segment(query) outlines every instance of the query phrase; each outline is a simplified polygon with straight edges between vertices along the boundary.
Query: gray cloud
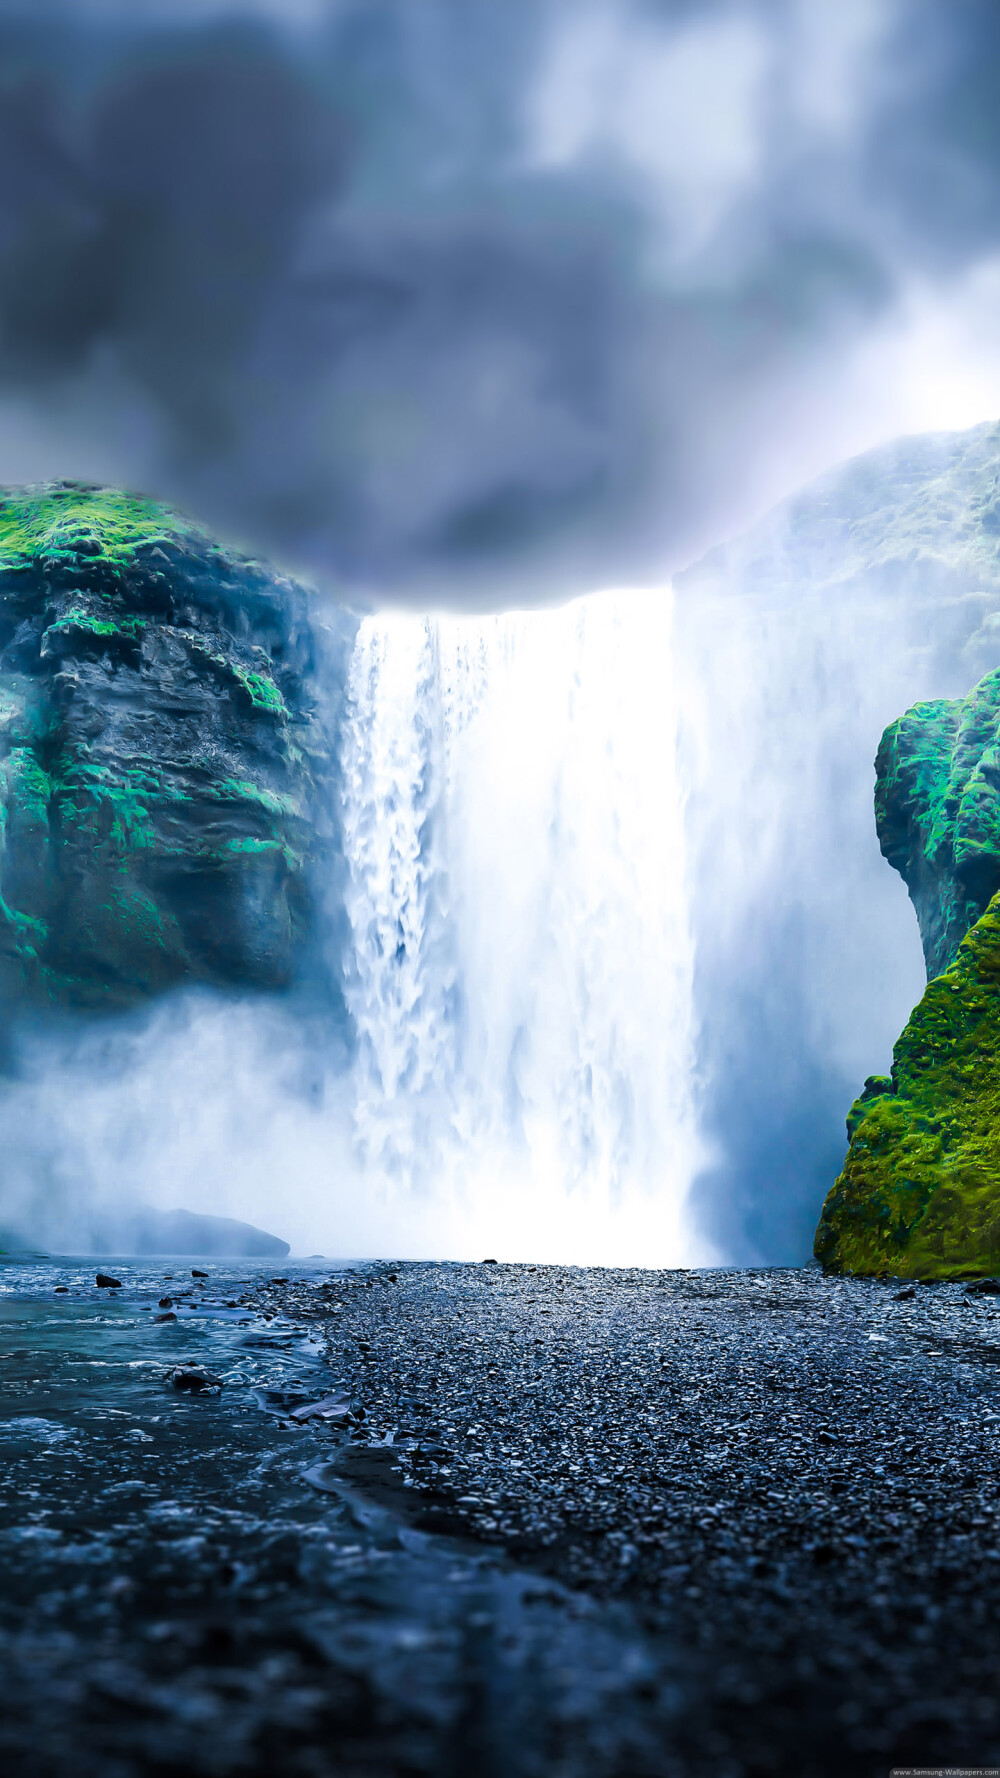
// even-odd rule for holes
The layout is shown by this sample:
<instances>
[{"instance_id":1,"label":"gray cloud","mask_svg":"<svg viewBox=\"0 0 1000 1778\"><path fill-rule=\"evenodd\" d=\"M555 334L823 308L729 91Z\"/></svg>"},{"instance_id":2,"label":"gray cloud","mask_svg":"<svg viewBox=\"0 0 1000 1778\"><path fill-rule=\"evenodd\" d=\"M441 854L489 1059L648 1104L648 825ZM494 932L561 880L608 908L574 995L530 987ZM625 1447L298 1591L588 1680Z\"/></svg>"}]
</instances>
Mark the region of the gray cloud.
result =
<instances>
[{"instance_id":1,"label":"gray cloud","mask_svg":"<svg viewBox=\"0 0 1000 1778\"><path fill-rule=\"evenodd\" d=\"M109 475L174 499L245 543L369 594L507 601L672 566L771 492L823 417L834 453L853 391L835 395L836 369L920 278L945 282L1000 250L999 20L989 0L721 0L695 6L668 0L425 0L300 0L226 6L215 0L17 4L0 14L0 471Z\"/></svg>"}]
</instances>

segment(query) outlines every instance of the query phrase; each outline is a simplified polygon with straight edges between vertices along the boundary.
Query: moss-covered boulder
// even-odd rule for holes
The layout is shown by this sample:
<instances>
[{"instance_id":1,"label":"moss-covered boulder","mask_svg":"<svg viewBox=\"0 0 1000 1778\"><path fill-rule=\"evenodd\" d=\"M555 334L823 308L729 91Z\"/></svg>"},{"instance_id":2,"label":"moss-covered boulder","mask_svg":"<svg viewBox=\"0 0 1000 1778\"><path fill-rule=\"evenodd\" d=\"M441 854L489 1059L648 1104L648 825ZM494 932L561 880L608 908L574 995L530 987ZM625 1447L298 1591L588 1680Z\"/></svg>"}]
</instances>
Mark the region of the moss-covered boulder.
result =
<instances>
[{"instance_id":1,"label":"moss-covered boulder","mask_svg":"<svg viewBox=\"0 0 1000 1778\"><path fill-rule=\"evenodd\" d=\"M1000 895L961 942L955 961L931 982L896 1045L891 1078L872 1080L850 1114L851 1143L844 1169L825 1202L816 1239L816 1254L827 1270L868 1274L887 1272L910 1277L971 1277L1000 1271Z\"/></svg>"},{"instance_id":2,"label":"moss-covered boulder","mask_svg":"<svg viewBox=\"0 0 1000 1778\"><path fill-rule=\"evenodd\" d=\"M991 673L965 698L919 704L885 732L877 755L876 816L882 851L905 879L917 912L930 981L895 1048L891 1076L870 1078L848 1116L849 1150L843 1171L824 1204L814 1249L827 1271L926 1277L969 1277L1000 1271L1000 672Z\"/></svg>"},{"instance_id":3,"label":"moss-covered boulder","mask_svg":"<svg viewBox=\"0 0 1000 1778\"><path fill-rule=\"evenodd\" d=\"M313 702L314 638L307 593L295 583L224 549L197 527L163 506L112 490L63 483L0 492L0 1000L7 1008L30 999L60 1006L125 1008L182 982L273 989L289 984L310 925L309 868L319 840L330 747Z\"/></svg>"},{"instance_id":4,"label":"moss-covered boulder","mask_svg":"<svg viewBox=\"0 0 1000 1778\"><path fill-rule=\"evenodd\" d=\"M953 961L961 941L1000 888L1000 671L987 675L966 698L919 703L885 731L876 759L876 826L883 854L905 880L918 918L929 980Z\"/></svg>"}]
</instances>

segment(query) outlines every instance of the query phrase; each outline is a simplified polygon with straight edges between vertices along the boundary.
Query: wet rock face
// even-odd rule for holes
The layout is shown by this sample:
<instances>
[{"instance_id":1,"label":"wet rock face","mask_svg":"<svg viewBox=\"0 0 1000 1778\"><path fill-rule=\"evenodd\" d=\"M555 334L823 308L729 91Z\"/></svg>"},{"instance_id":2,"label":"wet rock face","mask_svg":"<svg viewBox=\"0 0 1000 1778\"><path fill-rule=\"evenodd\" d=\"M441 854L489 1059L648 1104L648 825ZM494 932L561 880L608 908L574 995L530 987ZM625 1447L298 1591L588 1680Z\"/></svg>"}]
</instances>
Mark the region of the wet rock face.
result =
<instances>
[{"instance_id":1,"label":"wet rock face","mask_svg":"<svg viewBox=\"0 0 1000 1778\"><path fill-rule=\"evenodd\" d=\"M989 674L965 699L920 703L886 731L877 756L876 818L882 850L906 881L917 912L928 970L929 986L895 1046L891 1076L870 1078L848 1116L849 1150L845 1167L825 1202L814 1248L826 1270L925 1277L972 1277L1000 1270L1000 881L1000 671Z\"/></svg>"},{"instance_id":2,"label":"wet rock face","mask_svg":"<svg viewBox=\"0 0 1000 1778\"><path fill-rule=\"evenodd\" d=\"M258 564L239 558L167 508L111 490L54 484L0 493L0 992L7 1004L28 1000L86 1008L127 1008L182 982L272 990L289 985L310 924L309 868L323 839L323 786L329 771L329 741L314 704L315 639L306 590Z\"/></svg>"},{"instance_id":3,"label":"wet rock face","mask_svg":"<svg viewBox=\"0 0 1000 1778\"><path fill-rule=\"evenodd\" d=\"M869 1083L866 1097L854 1104L848 1121L853 1133L845 1166L824 1205L815 1244L816 1255L828 1271L934 1278L965 1278L1000 1272L1000 900L998 896L963 940L954 964L931 981L895 1047L892 1077Z\"/></svg>"},{"instance_id":4,"label":"wet rock face","mask_svg":"<svg viewBox=\"0 0 1000 1778\"><path fill-rule=\"evenodd\" d=\"M920 703L887 729L876 757L876 825L883 854L906 881L919 923L929 980L952 964L962 940L1000 887L1000 672L991 672L964 698Z\"/></svg>"}]
</instances>

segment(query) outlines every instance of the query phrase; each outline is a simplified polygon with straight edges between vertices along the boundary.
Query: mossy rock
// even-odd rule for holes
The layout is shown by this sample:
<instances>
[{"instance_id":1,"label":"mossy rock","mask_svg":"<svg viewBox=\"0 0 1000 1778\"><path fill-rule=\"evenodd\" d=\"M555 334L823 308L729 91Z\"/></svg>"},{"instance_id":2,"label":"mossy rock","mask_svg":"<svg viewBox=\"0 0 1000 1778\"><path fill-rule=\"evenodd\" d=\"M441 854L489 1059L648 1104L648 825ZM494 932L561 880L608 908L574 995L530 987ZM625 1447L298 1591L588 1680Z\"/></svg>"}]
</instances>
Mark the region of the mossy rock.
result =
<instances>
[{"instance_id":1,"label":"mossy rock","mask_svg":"<svg viewBox=\"0 0 1000 1778\"><path fill-rule=\"evenodd\" d=\"M930 982L895 1047L891 1077L871 1077L847 1116L849 1149L843 1172L825 1200L814 1249L826 1270L933 1278L969 1277L1000 1272L1000 671L992 671L964 698L919 703L885 730L876 759L875 821L884 856L904 877L918 918Z\"/></svg>"},{"instance_id":2,"label":"mossy rock","mask_svg":"<svg viewBox=\"0 0 1000 1778\"><path fill-rule=\"evenodd\" d=\"M965 698L919 703L885 731L876 758L875 822L883 854L905 880L918 917L929 979L937 975L951 963L962 940L1000 887L1000 670L988 674Z\"/></svg>"},{"instance_id":3,"label":"mossy rock","mask_svg":"<svg viewBox=\"0 0 1000 1778\"><path fill-rule=\"evenodd\" d=\"M0 993L7 1009L29 999L63 1006L124 1008L183 982L272 990L291 984L312 924L311 873L328 832L331 737L317 716L315 631L310 594L294 582L225 548L172 509L121 491L63 483L0 492ZM346 653L354 621L326 610L324 633Z\"/></svg>"},{"instance_id":4,"label":"mossy rock","mask_svg":"<svg viewBox=\"0 0 1000 1778\"><path fill-rule=\"evenodd\" d=\"M926 1278L966 1278L1000 1273L1000 894L961 942L955 961L930 983L895 1047L892 1076L852 1108L848 1123L853 1132L845 1167L824 1204L815 1245L816 1255L827 1271Z\"/></svg>"}]
</instances>

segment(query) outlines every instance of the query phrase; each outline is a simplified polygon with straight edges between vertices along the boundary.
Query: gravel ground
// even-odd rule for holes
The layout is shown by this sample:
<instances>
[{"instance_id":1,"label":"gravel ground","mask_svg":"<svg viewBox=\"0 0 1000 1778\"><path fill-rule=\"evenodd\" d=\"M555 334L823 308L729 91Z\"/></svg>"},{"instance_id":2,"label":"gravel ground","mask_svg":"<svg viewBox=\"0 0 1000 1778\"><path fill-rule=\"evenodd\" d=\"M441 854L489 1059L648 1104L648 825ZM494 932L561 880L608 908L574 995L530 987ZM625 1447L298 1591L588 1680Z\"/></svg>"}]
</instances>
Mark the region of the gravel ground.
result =
<instances>
[{"instance_id":1,"label":"gravel ground","mask_svg":"<svg viewBox=\"0 0 1000 1778\"><path fill-rule=\"evenodd\" d=\"M354 1421L338 1465L424 1527L464 1532L598 1601L626 1603L649 1637L669 1640L680 1662L677 1707L662 1770L704 1773L885 1773L891 1763L993 1763L1000 1760L1000 1399L1000 1298L985 1289L826 1279L815 1270L685 1272L531 1267L489 1264L371 1266L321 1284L275 1283L248 1295L260 1312L322 1322L332 1372L354 1403Z\"/></svg>"},{"instance_id":2,"label":"gravel ground","mask_svg":"<svg viewBox=\"0 0 1000 1778\"><path fill-rule=\"evenodd\" d=\"M414 1529L391 1449L352 1438L346 1403L326 1419L312 1409L332 1388L314 1324L243 1312L247 1271L208 1263L193 1273L129 1260L108 1268L121 1288L97 1287L92 1261L0 1264L0 1772L9 1778L405 1778L659 1778L679 1696L672 1645L648 1639L626 1603L597 1602L510 1562L497 1546ZM289 1295L323 1282L314 1270Z\"/></svg>"}]
</instances>

